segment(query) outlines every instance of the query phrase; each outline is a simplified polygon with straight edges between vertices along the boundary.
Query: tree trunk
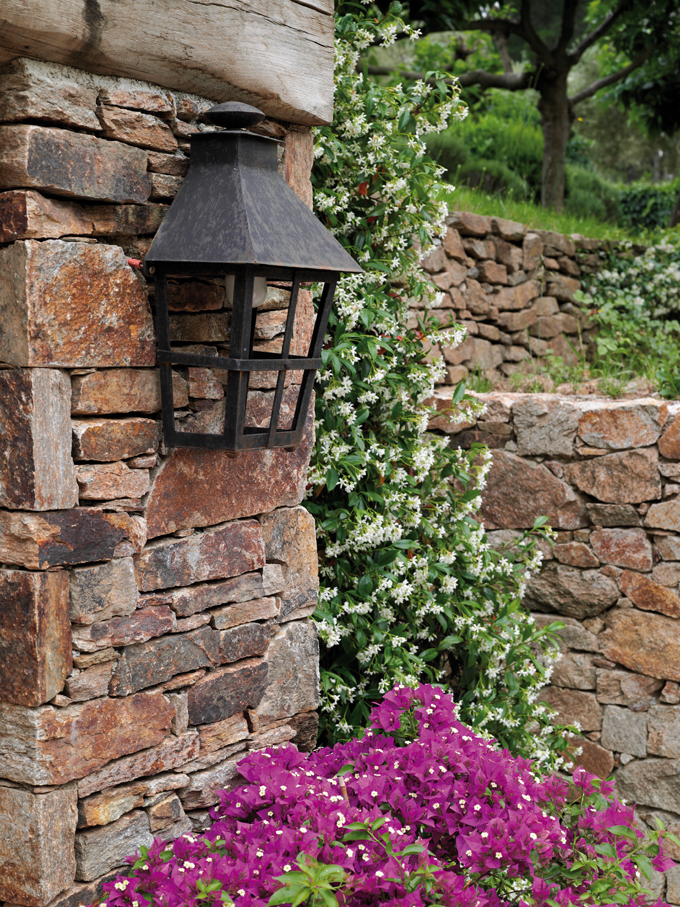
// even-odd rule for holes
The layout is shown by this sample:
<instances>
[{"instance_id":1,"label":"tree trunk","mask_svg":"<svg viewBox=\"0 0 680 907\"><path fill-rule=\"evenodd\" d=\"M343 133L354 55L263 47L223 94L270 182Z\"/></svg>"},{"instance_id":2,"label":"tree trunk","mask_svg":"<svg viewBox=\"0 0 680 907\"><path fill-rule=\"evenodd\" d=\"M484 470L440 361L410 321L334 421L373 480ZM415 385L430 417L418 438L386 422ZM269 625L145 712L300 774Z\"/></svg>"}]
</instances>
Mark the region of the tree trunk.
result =
<instances>
[{"instance_id":1,"label":"tree trunk","mask_svg":"<svg viewBox=\"0 0 680 907\"><path fill-rule=\"evenodd\" d=\"M537 87L540 93L539 108L544 139L541 203L543 207L552 208L560 212L564 204L566 148L570 130L572 117L567 92L567 72L554 72L542 73Z\"/></svg>"}]
</instances>

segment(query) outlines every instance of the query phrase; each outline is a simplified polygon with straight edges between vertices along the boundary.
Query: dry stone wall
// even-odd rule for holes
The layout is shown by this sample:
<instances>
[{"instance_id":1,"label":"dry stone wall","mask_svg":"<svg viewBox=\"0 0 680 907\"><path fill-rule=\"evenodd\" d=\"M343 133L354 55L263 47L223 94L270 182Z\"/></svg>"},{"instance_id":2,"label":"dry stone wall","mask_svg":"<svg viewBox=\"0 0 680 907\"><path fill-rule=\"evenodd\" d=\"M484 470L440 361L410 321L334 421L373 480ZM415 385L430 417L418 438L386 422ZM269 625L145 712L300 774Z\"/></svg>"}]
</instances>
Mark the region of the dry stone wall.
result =
<instances>
[{"instance_id":1,"label":"dry stone wall","mask_svg":"<svg viewBox=\"0 0 680 907\"><path fill-rule=\"evenodd\" d=\"M91 902L127 856L156 837L167 840L204 827L218 790L237 783L237 762L246 751L290 740L308 749L316 738L318 689L318 642L311 620L319 591L313 518L301 506L313 433L311 419L297 451L246 452L233 459L222 452L165 449L161 441L159 380L155 364L153 286L146 284L134 262L143 257L188 167L189 135L204 128L201 116L211 101L153 86L18 58L0 72L0 737L0 902L28 907L72 907ZM213 356L230 335L223 285L191 280L171 287L174 340ZM222 413L224 390L218 371L189 368L174 374L176 417L180 425L213 420ZM280 170L302 199L311 204L312 137L309 129L266 119L260 128L280 141ZM260 347L272 350L281 342L289 291L283 285L270 287L255 330ZM312 317L311 297L303 291L296 321L295 344L308 343ZM273 383L264 373L252 402L252 419L265 422ZM285 405L293 406L296 389L291 383Z\"/></svg>"},{"instance_id":2,"label":"dry stone wall","mask_svg":"<svg viewBox=\"0 0 680 907\"><path fill-rule=\"evenodd\" d=\"M451 435L451 445L467 448L476 440L493 448L493 463L482 498L481 516L494 547L506 546L543 514L558 532L554 547L544 546L545 563L541 573L529 583L524 600L540 626L558 619L566 625L559 633L562 656L543 695L562 722L579 724L583 735L573 742L583 749L575 761L602 778L615 774L617 795L636 805L641 823L653 828L656 816L677 835L680 828L680 403L651 398L615 401L590 397L494 393L480 396L488 409L476 424L452 424L446 413L452 391L440 390L436 398L441 413L430 426ZM654 882L671 904L680 904L680 866ZM672 856L680 861L680 848L671 846Z\"/></svg>"},{"instance_id":3,"label":"dry stone wall","mask_svg":"<svg viewBox=\"0 0 680 907\"><path fill-rule=\"evenodd\" d=\"M451 320L466 327L468 337L454 349L439 343L431 349L430 356L443 357L447 371L442 384L454 385L473 372L480 372L496 383L518 372L535 372L535 360L550 356L561 357L564 363L574 364L587 347L593 332L593 325L573 294L581 288L580 275L598 269L608 247L607 242L527 228L521 223L463 212L453 212L448 216L446 237L423 262L422 266L443 295L441 306L431 311L444 327ZM425 312L412 307L409 325L414 327Z\"/></svg>"}]
</instances>

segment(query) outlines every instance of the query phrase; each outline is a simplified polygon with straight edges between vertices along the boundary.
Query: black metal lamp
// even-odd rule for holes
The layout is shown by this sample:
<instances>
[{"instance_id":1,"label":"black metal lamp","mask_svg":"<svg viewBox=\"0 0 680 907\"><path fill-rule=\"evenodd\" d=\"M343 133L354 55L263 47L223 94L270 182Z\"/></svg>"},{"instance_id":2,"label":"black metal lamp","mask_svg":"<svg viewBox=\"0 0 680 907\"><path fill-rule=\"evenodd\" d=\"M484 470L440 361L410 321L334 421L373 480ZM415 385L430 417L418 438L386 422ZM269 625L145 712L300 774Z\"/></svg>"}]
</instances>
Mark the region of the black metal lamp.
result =
<instances>
[{"instance_id":1,"label":"black metal lamp","mask_svg":"<svg viewBox=\"0 0 680 907\"><path fill-rule=\"evenodd\" d=\"M164 443L169 447L190 447L231 451L296 447L300 443L310 401L336 285L340 273L361 273L360 267L284 181L277 171L277 140L244 130L265 118L263 112L244 104L230 102L214 107L206 114L211 123L224 129L191 135L191 166L144 260L144 274L154 277ZM232 307L228 358L171 348L167 277L224 277L226 296ZM224 426L219 434L176 430L172 375L173 364L227 371ZM290 298L280 353L254 350L256 307L265 300L267 281L290 283ZM295 357L290 351L300 284L308 282L324 283L308 355ZM259 371L278 372L268 428L245 426L250 374ZM288 371L302 372L294 415L288 429L279 428L285 378Z\"/></svg>"}]
</instances>

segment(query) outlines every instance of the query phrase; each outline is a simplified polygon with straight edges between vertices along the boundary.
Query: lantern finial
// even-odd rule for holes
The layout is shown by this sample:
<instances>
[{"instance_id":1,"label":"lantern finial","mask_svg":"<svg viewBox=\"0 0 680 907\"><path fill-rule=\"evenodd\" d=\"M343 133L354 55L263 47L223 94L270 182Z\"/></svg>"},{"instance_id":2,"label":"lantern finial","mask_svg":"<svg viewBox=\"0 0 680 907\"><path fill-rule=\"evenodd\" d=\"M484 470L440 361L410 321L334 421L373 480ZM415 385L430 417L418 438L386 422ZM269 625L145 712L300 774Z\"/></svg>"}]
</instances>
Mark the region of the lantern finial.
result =
<instances>
[{"instance_id":1,"label":"lantern finial","mask_svg":"<svg viewBox=\"0 0 680 907\"><path fill-rule=\"evenodd\" d=\"M265 119L265 113L254 107L241 102L224 102L211 108L204 115L214 125L231 130L235 130L255 125Z\"/></svg>"}]
</instances>

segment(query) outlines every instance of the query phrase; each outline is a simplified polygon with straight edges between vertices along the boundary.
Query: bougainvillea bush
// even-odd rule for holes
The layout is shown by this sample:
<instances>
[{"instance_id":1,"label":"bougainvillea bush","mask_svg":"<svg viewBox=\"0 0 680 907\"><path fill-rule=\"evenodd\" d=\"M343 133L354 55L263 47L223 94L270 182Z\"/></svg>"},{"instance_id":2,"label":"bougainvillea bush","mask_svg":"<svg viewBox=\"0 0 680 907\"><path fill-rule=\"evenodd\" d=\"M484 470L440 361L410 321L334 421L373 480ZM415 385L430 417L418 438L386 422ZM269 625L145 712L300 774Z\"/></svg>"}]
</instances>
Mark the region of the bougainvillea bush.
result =
<instances>
[{"instance_id":1,"label":"bougainvillea bush","mask_svg":"<svg viewBox=\"0 0 680 907\"><path fill-rule=\"evenodd\" d=\"M451 907L544 907L647 903L642 878L673 865L661 852L660 831L646 839L633 825L633 810L611 798L612 786L577 768L572 789L556 775L538 780L529 762L501 750L459 721L454 699L435 686L399 688L387 694L370 715L370 731L360 738L306 755L291 747L253 752L238 764L246 784L223 794L212 814L214 824L202 837L186 836L169 845L158 841L135 862L127 875L106 884L103 907L193 907L197 905L251 907L282 904L354 907L444 905Z\"/></svg>"},{"instance_id":2,"label":"bougainvillea bush","mask_svg":"<svg viewBox=\"0 0 680 907\"><path fill-rule=\"evenodd\" d=\"M361 72L360 52L374 43L390 44L400 32L407 32L396 3L385 17L372 11L339 16L336 21L335 110L333 125L316 129L313 180L316 213L365 270L340 280L317 385L315 449L310 467L307 506L316 519L320 565L320 605L315 617L322 646L322 739L328 743L349 738L366 724L371 703L397 683L415 685L422 681L446 682L460 703L462 718L516 752L556 767L564 738L550 727L546 709L536 699L551 670L549 662L536 657L549 638L520 607L524 584L542 560L532 538L520 539L514 557L491 550L485 532L474 518L492 459L487 449L457 450L427 429L433 411L426 404L445 366L441 356L427 357L428 345L454 345L464 338L464 329L451 323L441 294L418 264L444 233L451 186L440 183L441 169L427 157L424 138L465 115L456 89L432 72L427 81L389 87L372 82ZM461 385L453 396L451 420L482 409ZM430 313L417 325L408 326L409 298Z\"/></svg>"}]
</instances>

